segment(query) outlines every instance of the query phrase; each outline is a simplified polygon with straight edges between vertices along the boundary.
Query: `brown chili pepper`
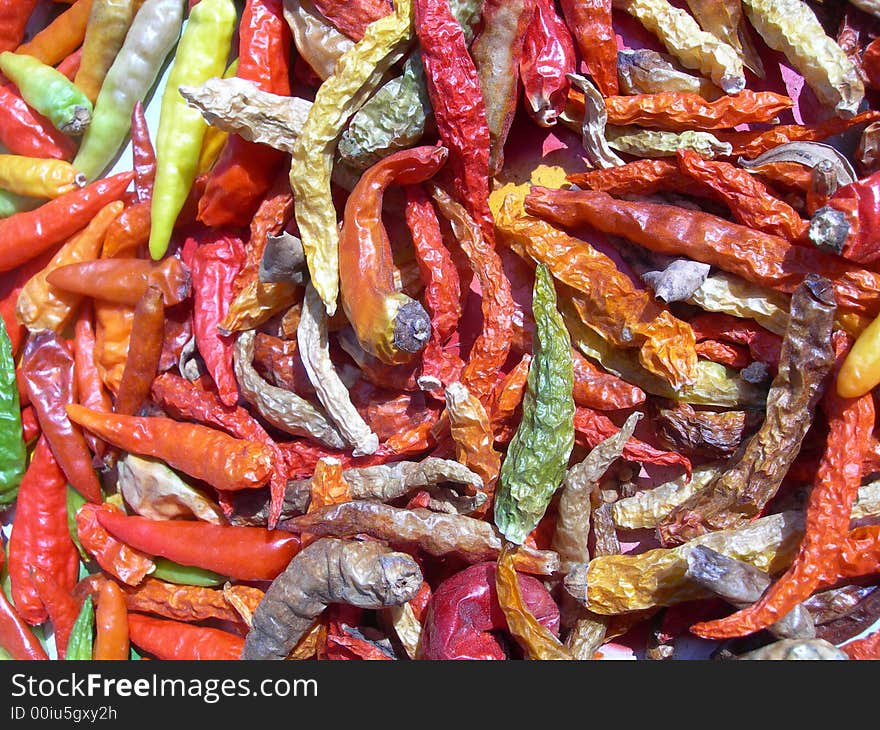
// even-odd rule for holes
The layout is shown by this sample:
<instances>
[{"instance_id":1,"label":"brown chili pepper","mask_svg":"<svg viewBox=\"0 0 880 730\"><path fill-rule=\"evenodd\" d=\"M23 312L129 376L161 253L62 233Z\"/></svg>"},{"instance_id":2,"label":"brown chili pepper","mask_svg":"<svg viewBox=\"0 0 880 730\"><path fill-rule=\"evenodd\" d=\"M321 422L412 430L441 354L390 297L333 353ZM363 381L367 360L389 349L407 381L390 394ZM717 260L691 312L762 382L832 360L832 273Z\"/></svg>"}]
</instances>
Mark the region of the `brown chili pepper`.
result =
<instances>
[{"instance_id":1,"label":"brown chili pepper","mask_svg":"<svg viewBox=\"0 0 880 730\"><path fill-rule=\"evenodd\" d=\"M149 286L135 308L128 355L116 399L115 413L133 415L137 413L145 399L149 396L152 383L157 374L164 339L165 315L162 292L156 286Z\"/></svg>"},{"instance_id":2,"label":"brown chili pepper","mask_svg":"<svg viewBox=\"0 0 880 730\"><path fill-rule=\"evenodd\" d=\"M807 247L793 245L781 238L762 233L709 214L668 205L617 200L602 192L553 190L535 187L526 199L526 210L555 224L569 227L588 224L604 232L623 236L656 252L680 255L718 267L752 282L790 293L811 273L820 271L831 280L838 308L845 312L873 315L880 309L880 275L848 264L835 257Z\"/></svg>"},{"instance_id":3,"label":"brown chili pepper","mask_svg":"<svg viewBox=\"0 0 880 730\"><path fill-rule=\"evenodd\" d=\"M650 195L662 191L693 192L693 184L690 178L682 173L674 161L661 158L657 159L642 159L606 169L597 169L582 173L567 174L568 181L584 189L606 192L613 196L632 195Z\"/></svg>"},{"instance_id":4,"label":"brown chili pepper","mask_svg":"<svg viewBox=\"0 0 880 730\"><path fill-rule=\"evenodd\" d=\"M741 224L794 242L803 240L809 224L801 218L791 206L773 195L771 191L747 171L726 162L705 159L692 150L680 149L677 153L678 164L681 171L699 184L706 186L716 193L714 197L730 207L733 217Z\"/></svg>"},{"instance_id":5,"label":"brown chili pepper","mask_svg":"<svg viewBox=\"0 0 880 730\"><path fill-rule=\"evenodd\" d=\"M757 425L755 415L742 411L724 411L696 410L687 403L677 403L658 410L655 423L658 441L665 447L691 458L721 459L732 456L741 443Z\"/></svg>"},{"instance_id":6,"label":"brown chili pepper","mask_svg":"<svg viewBox=\"0 0 880 730\"><path fill-rule=\"evenodd\" d=\"M102 500L100 483L92 466L91 459L82 431L79 426L71 422L64 408L75 403L75 385L74 360L63 339L49 330L30 335L22 357L21 368L30 401L35 407L42 432L70 484L86 499L96 503Z\"/></svg>"},{"instance_id":7,"label":"brown chili pepper","mask_svg":"<svg viewBox=\"0 0 880 730\"><path fill-rule=\"evenodd\" d=\"M831 332L835 311L833 290L829 281L811 273L793 294L788 328L783 342L778 371L767 397L766 418L758 432L750 438L726 470L699 492L677 507L660 522L658 530L664 544L677 544L709 531L735 527L758 514L777 491L790 465L796 458L803 440L812 422L812 411L822 392L823 382L833 363Z\"/></svg>"}]
</instances>

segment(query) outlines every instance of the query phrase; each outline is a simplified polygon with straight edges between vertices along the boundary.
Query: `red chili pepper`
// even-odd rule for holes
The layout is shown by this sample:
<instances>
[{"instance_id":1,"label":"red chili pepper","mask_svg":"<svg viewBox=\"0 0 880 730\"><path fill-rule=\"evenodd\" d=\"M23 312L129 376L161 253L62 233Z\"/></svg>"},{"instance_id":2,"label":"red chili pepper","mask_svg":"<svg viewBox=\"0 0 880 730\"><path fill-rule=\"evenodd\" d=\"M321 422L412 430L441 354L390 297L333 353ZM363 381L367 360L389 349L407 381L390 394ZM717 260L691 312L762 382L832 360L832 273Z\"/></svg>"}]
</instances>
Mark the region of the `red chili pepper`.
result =
<instances>
[{"instance_id":1,"label":"red chili pepper","mask_svg":"<svg viewBox=\"0 0 880 730\"><path fill-rule=\"evenodd\" d=\"M864 50L861 57L861 66L868 83L873 89L880 89L880 38L877 38L867 45Z\"/></svg>"},{"instance_id":2,"label":"red chili pepper","mask_svg":"<svg viewBox=\"0 0 880 730\"><path fill-rule=\"evenodd\" d=\"M271 497L268 524L270 529L274 529L281 512L288 475L285 456L276 443L248 411L236 405L230 406L223 403L215 391L205 389L200 383L193 383L171 373L164 373L153 381L152 396L167 412L176 418L194 420L220 427L235 437L265 444L272 453L273 470L270 479L270 493Z\"/></svg>"},{"instance_id":3,"label":"red chili pepper","mask_svg":"<svg viewBox=\"0 0 880 730\"><path fill-rule=\"evenodd\" d=\"M118 539L135 548L152 555L160 555L180 564L200 567L237 580L274 580L301 548L299 535L255 527L226 526L194 521L159 521L113 512L102 512L97 515L99 523Z\"/></svg>"},{"instance_id":4,"label":"red chili pepper","mask_svg":"<svg viewBox=\"0 0 880 730\"><path fill-rule=\"evenodd\" d=\"M198 207L198 220L211 227L248 225L262 198L269 189L285 157L284 153L267 146L253 143L235 135L229 137L222 153L212 169ZM247 0L239 26L239 56L238 77L253 82L261 90L284 96L290 96L289 67L291 36L284 18L281 0Z\"/></svg>"},{"instance_id":5,"label":"red chili pepper","mask_svg":"<svg viewBox=\"0 0 880 730\"><path fill-rule=\"evenodd\" d=\"M743 369L752 362L752 358L747 348L713 339L707 339L697 343L695 348L698 355L703 358L736 369Z\"/></svg>"},{"instance_id":6,"label":"red chili pepper","mask_svg":"<svg viewBox=\"0 0 880 730\"><path fill-rule=\"evenodd\" d=\"M70 421L65 411L66 406L75 402L75 386L74 359L64 341L54 332L47 330L31 335L26 343L21 363L21 370L25 381L30 402L34 405L42 431L68 481L83 497L92 502L100 502L102 498L101 487L91 462L91 457L81 429Z\"/></svg>"},{"instance_id":7,"label":"red chili pepper","mask_svg":"<svg viewBox=\"0 0 880 730\"><path fill-rule=\"evenodd\" d=\"M444 386L458 379L463 363L458 355L458 347L448 343L457 331L462 312L459 275L449 250L445 247L439 221L433 205L420 185L406 186L406 199L405 217L412 236L416 258L425 288L423 297L428 311L431 316L431 338L422 352L419 378L438 383Z\"/></svg>"},{"instance_id":8,"label":"red chili pepper","mask_svg":"<svg viewBox=\"0 0 880 730\"><path fill-rule=\"evenodd\" d=\"M849 657L852 660L869 660L880 659L880 631L876 631L863 638L848 642L840 647Z\"/></svg>"},{"instance_id":9,"label":"red chili pepper","mask_svg":"<svg viewBox=\"0 0 880 730\"><path fill-rule=\"evenodd\" d=\"M165 319L165 310L162 293L158 287L149 286L135 308L127 358L116 399L115 412L125 414L134 415L149 395L152 382L157 374L164 341Z\"/></svg>"},{"instance_id":10,"label":"red chili pepper","mask_svg":"<svg viewBox=\"0 0 880 730\"><path fill-rule=\"evenodd\" d=\"M331 23L339 30L353 40L358 41L362 39L367 26L376 20L389 14L391 9L389 3L385 0L315 0L314 4L317 10Z\"/></svg>"},{"instance_id":11,"label":"red chili pepper","mask_svg":"<svg viewBox=\"0 0 880 730\"><path fill-rule=\"evenodd\" d=\"M614 410L631 408L645 401L646 395L641 389L628 383L620 378L602 370L574 349L572 352L574 379L573 396L576 404L582 407L601 410Z\"/></svg>"},{"instance_id":12,"label":"red chili pepper","mask_svg":"<svg viewBox=\"0 0 880 730\"><path fill-rule=\"evenodd\" d=\"M186 246L197 246L192 256L191 267L194 303L193 308L193 322L197 347L224 403L234 405L238 399L238 388L233 366L233 344L230 338L221 336L217 326L223 321L232 299L232 286L243 264L245 255L241 240L221 233L210 233L203 236L204 240L188 239Z\"/></svg>"},{"instance_id":13,"label":"red chili pepper","mask_svg":"<svg viewBox=\"0 0 880 730\"><path fill-rule=\"evenodd\" d=\"M24 37L29 18L38 4L38 0L0 0L0 52L13 50L20 45Z\"/></svg>"},{"instance_id":14,"label":"red chili pepper","mask_svg":"<svg viewBox=\"0 0 880 730\"><path fill-rule=\"evenodd\" d=\"M40 437L19 489L12 533L9 542L9 574L16 608L24 620L33 625L40 624L47 619L48 613L37 592L30 573L31 568L38 568L45 571L59 587L71 592L78 577L79 555L69 533L67 522L67 481L53 456L46 438Z\"/></svg>"},{"instance_id":15,"label":"red chili pepper","mask_svg":"<svg viewBox=\"0 0 880 730\"><path fill-rule=\"evenodd\" d=\"M618 166L567 175L567 180L581 188L605 192L616 197L623 195L651 195L663 191L675 191L695 194L693 181L682 173L675 162L667 159L640 159Z\"/></svg>"},{"instance_id":16,"label":"red chili pepper","mask_svg":"<svg viewBox=\"0 0 880 730\"><path fill-rule=\"evenodd\" d=\"M69 636L80 610L80 605L73 596L72 590L58 582L56 578L47 572L37 567L31 567L30 576L39 599L47 609L52 626L55 645L59 659L64 659Z\"/></svg>"},{"instance_id":17,"label":"red chili pepper","mask_svg":"<svg viewBox=\"0 0 880 730\"><path fill-rule=\"evenodd\" d=\"M16 307L19 294L27 282L36 274L43 270L50 262L54 255L55 251L47 251L36 258L24 264L13 271L0 276L0 314L3 318L12 347L13 354L17 354L25 338L27 331L18 321L16 315Z\"/></svg>"},{"instance_id":18,"label":"red chili pepper","mask_svg":"<svg viewBox=\"0 0 880 730\"><path fill-rule=\"evenodd\" d=\"M26 444L30 445L41 433L35 410L32 406L29 405L22 409L21 418L22 420L23 438Z\"/></svg>"},{"instance_id":19,"label":"red chili pepper","mask_svg":"<svg viewBox=\"0 0 880 730\"><path fill-rule=\"evenodd\" d=\"M138 613L129 613L128 618L130 640L142 651L163 660L239 660L244 646L244 638L218 629L193 625L173 620L152 618Z\"/></svg>"},{"instance_id":20,"label":"red chili pepper","mask_svg":"<svg viewBox=\"0 0 880 730\"><path fill-rule=\"evenodd\" d=\"M151 221L151 202L137 202L126 207L123 211L111 224L106 233L102 254L104 258L123 256L133 256L148 243Z\"/></svg>"},{"instance_id":21,"label":"red chili pepper","mask_svg":"<svg viewBox=\"0 0 880 730\"><path fill-rule=\"evenodd\" d=\"M133 173L125 172L98 181L49 201L33 211L21 212L0 221L0 271L8 271L28 261L52 246L60 243L86 226L104 206L120 198L133 178ZM5 107L0 99L0 109Z\"/></svg>"},{"instance_id":22,"label":"red chili pepper","mask_svg":"<svg viewBox=\"0 0 880 730\"><path fill-rule=\"evenodd\" d=\"M416 33L421 47L429 94L439 135L450 156L449 163L459 199L463 202L471 216L478 222L488 242L494 242L494 229L492 215L488 207L490 137L485 105L476 68L469 52L462 28L451 12L448 0L416 0L414 4Z\"/></svg>"},{"instance_id":23,"label":"red chili pepper","mask_svg":"<svg viewBox=\"0 0 880 730\"><path fill-rule=\"evenodd\" d=\"M110 580L105 580L101 586L98 597L98 603L95 615L96 634L93 655L94 660L128 660L130 656L128 616L125 593L117 584Z\"/></svg>"},{"instance_id":24,"label":"red chili pepper","mask_svg":"<svg viewBox=\"0 0 880 730\"><path fill-rule=\"evenodd\" d=\"M832 565L821 578L820 589L830 587L842 580L849 580L875 574L880 573L880 525L869 525L853 529L847 537L840 542L837 556L836 565Z\"/></svg>"},{"instance_id":25,"label":"red chili pepper","mask_svg":"<svg viewBox=\"0 0 880 730\"><path fill-rule=\"evenodd\" d=\"M80 67L82 58L82 47L80 47L59 63L56 69L71 81L73 81Z\"/></svg>"},{"instance_id":26,"label":"red chili pepper","mask_svg":"<svg viewBox=\"0 0 880 730\"><path fill-rule=\"evenodd\" d=\"M570 84L567 74L576 72L576 58L572 37L564 22L557 14L553 0L536 0L534 16L526 34L519 70L528 113L540 126L547 127L553 126L564 109ZM617 93L616 58L616 47L615 43L614 89L613 93ZM568 3L578 8L581 3Z\"/></svg>"},{"instance_id":27,"label":"red chili pepper","mask_svg":"<svg viewBox=\"0 0 880 730\"><path fill-rule=\"evenodd\" d=\"M105 389L95 358L95 337L92 319L93 314L91 305L85 305L80 311L74 329L74 376L76 383L77 402L93 410L104 412L112 412L113 406L110 396ZM85 437L92 452L100 459L106 451L106 443L86 432Z\"/></svg>"},{"instance_id":28,"label":"red chili pepper","mask_svg":"<svg viewBox=\"0 0 880 730\"><path fill-rule=\"evenodd\" d=\"M151 557L128 546L111 535L99 522L98 515L104 513L122 514L120 509L109 503L103 503L99 505L87 504L80 508L75 516L78 539L85 550L93 556L103 570L128 585L138 585L155 566Z\"/></svg>"},{"instance_id":29,"label":"red chili pepper","mask_svg":"<svg viewBox=\"0 0 880 730\"><path fill-rule=\"evenodd\" d=\"M576 442L591 449L596 447L600 442L618 433L620 429L606 416L587 408L577 407L574 420ZM672 465L683 466L690 480L692 469L690 460L677 452L666 452L658 450L646 443L632 437L627 442L623 451L623 458L631 461L664 465Z\"/></svg>"},{"instance_id":30,"label":"red chili pepper","mask_svg":"<svg viewBox=\"0 0 880 730\"><path fill-rule=\"evenodd\" d=\"M841 398L834 387L825 390L823 404L830 428L824 455L818 469L814 487L809 495L806 510L804 536L792 564L784 575L771 585L759 601L725 618L696 624L690 630L703 638L730 638L755 632L779 620L799 603L809 597L820 585L824 576L838 571L838 545L848 537L851 508L861 483L861 464L867 451L875 421L874 398L869 394L856 399ZM849 348L844 336L835 341L838 358L838 369Z\"/></svg>"},{"instance_id":31,"label":"red chili pepper","mask_svg":"<svg viewBox=\"0 0 880 730\"><path fill-rule=\"evenodd\" d=\"M70 139L54 128L51 122L31 109L18 93L16 87L10 83L0 83L0 141L11 153L23 156L69 160L77 148Z\"/></svg>"},{"instance_id":32,"label":"red chili pepper","mask_svg":"<svg viewBox=\"0 0 880 730\"><path fill-rule=\"evenodd\" d=\"M747 346L753 359L775 367L779 361L782 341L781 337L765 329L753 321L720 313L700 313L689 322L698 340L722 340Z\"/></svg>"},{"instance_id":33,"label":"red chili pepper","mask_svg":"<svg viewBox=\"0 0 880 730\"><path fill-rule=\"evenodd\" d=\"M48 656L40 643L7 599L4 592L0 590L0 646L10 654L13 659L20 660L49 660Z\"/></svg>"},{"instance_id":34,"label":"red chili pepper","mask_svg":"<svg viewBox=\"0 0 880 730\"><path fill-rule=\"evenodd\" d=\"M880 171L841 188L827 201L826 206L817 210L810 223L809 232L810 241L821 249L830 251L852 261L869 265L880 260L880 234L877 229L880 224Z\"/></svg>"},{"instance_id":35,"label":"red chili pepper","mask_svg":"<svg viewBox=\"0 0 880 730\"><path fill-rule=\"evenodd\" d=\"M143 105L141 101L137 101L132 111L131 128L131 134L135 190L138 201L142 203L151 201L156 169L156 154L150 136Z\"/></svg>"},{"instance_id":36,"label":"red chili pepper","mask_svg":"<svg viewBox=\"0 0 880 730\"><path fill-rule=\"evenodd\" d=\"M595 81L603 96L612 96L618 94L617 55L617 45L612 20L612 0L561 0L561 7L568 26L577 42L583 60L588 71Z\"/></svg>"}]
</instances>

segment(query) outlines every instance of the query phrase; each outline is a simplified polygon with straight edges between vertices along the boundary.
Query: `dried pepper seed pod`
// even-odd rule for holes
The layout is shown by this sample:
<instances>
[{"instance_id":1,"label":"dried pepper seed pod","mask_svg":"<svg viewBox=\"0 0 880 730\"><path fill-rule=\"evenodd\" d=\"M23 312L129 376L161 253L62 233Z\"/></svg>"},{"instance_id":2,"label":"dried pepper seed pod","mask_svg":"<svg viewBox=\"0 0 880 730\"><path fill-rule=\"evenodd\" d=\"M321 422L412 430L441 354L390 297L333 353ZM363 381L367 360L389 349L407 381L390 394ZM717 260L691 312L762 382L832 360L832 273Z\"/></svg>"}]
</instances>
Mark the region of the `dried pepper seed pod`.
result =
<instances>
[{"instance_id":1,"label":"dried pepper seed pod","mask_svg":"<svg viewBox=\"0 0 880 730\"><path fill-rule=\"evenodd\" d=\"M651 94L663 92L679 92L699 94L709 101L720 96L724 93L707 79L692 75L680 70L665 55L649 49L623 49L618 52L617 68L619 87L619 93L628 95L639 94Z\"/></svg>"},{"instance_id":2,"label":"dried pepper seed pod","mask_svg":"<svg viewBox=\"0 0 880 730\"><path fill-rule=\"evenodd\" d=\"M741 0L687 0L688 7L703 30L715 36L733 48L740 57L744 65L752 71L760 78L765 78L765 73L761 59L752 42L746 23Z\"/></svg>"},{"instance_id":3,"label":"dried pepper seed pod","mask_svg":"<svg viewBox=\"0 0 880 730\"><path fill-rule=\"evenodd\" d=\"M508 540L521 544L537 524L562 480L574 442L573 370L569 335L561 316L556 308L556 296L551 275L545 266L539 265L536 272L533 306L536 328L532 362L529 369L528 385L523 401L523 418L510 444L501 468L494 512L496 525Z\"/></svg>"},{"instance_id":4,"label":"dried pepper seed pod","mask_svg":"<svg viewBox=\"0 0 880 730\"><path fill-rule=\"evenodd\" d=\"M341 603L373 609L391 605L400 605L414 598L423 581L419 567L409 555L394 552L376 542L358 542L324 538L303 549L290 563L284 573L274 580L253 615L253 623L244 643L241 659L285 659L321 612L331 603Z\"/></svg>"},{"instance_id":5,"label":"dried pepper seed pod","mask_svg":"<svg viewBox=\"0 0 880 730\"><path fill-rule=\"evenodd\" d=\"M560 5L566 22L577 45L588 72L604 96L614 95L618 93L616 66L617 45L612 22L612 0L561 0Z\"/></svg>"},{"instance_id":6,"label":"dried pepper seed pod","mask_svg":"<svg viewBox=\"0 0 880 730\"><path fill-rule=\"evenodd\" d=\"M489 418L479 399L469 393L462 384L456 382L448 385L445 391L446 409L450 424L450 432L456 448L456 459L479 475L490 502L493 498L501 464L501 454L494 449L494 438Z\"/></svg>"},{"instance_id":7,"label":"dried pepper seed pod","mask_svg":"<svg viewBox=\"0 0 880 730\"><path fill-rule=\"evenodd\" d=\"M709 484L720 473L718 464L714 463L695 467L689 481L686 474L647 490L642 491L630 497L619 499L612 504L612 516L615 524L618 528L631 530L647 528L652 529L676 507Z\"/></svg>"},{"instance_id":8,"label":"dried pepper seed pod","mask_svg":"<svg viewBox=\"0 0 880 730\"><path fill-rule=\"evenodd\" d=\"M634 17L659 38L669 51L687 68L696 69L709 78L727 94L736 94L745 88L743 65L736 50L710 33L702 31L697 22L685 11L673 6L665 0L615 0L615 4Z\"/></svg>"},{"instance_id":9,"label":"dried pepper seed pod","mask_svg":"<svg viewBox=\"0 0 880 730\"><path fill-rule=\"evenodd\" d=\"M344 310L363 348L387 364L399 364L409 361L414 354L422 350L430 337L430 322L427 314L420 303L395 288L393 279L390 241L381 219L383 195L386 188L393 184L418 184L431 178L446 163L447 151L442 147L419 147L395 153L378 162L363 174L347 200L340 238L339 261L340 291Z\"/></svg>"},{"instance_id":10,"label":"dried pepper seed pod","mask_svg":"<svg viewBox=\"0 0 880 730\"><path fill-rule=\"evenodd\" d=\"M739 660L759 660L763 661L772 660L782 661L803 660L807 661L826 660L846 660L850 658L845 651L822 639L811 639L807 640L795 639L784 639L735 657Z\"/></svg>"},{"instance_id":11,"label":"dried pepper seed pod","mask_svg":"<svg viewBox=\"0 0 880 730\"><path fill-rule=\"evenodd\" d=\"M319 13L313 0L284 0L284 17L291 31L294 43L299 54L310 68L321 80L325 80L333 74L337 61L354 46L354 41L338 30Z\"/></svg>"},{"instance_id":12,"label":"dried pepper seed pod","mask_svg":"<svg viewBox=\"0 0 880 730\"><path fill-rule=\"evenodd\" d=\"M709 132L687 131L680 133L622 127L606 127L606 138L611 148L623 153L640 157L673 157L679 149L691 150L705 158L712 158L718 156L729 156L732 152L732 145L722 142Z\"/></svg>"},{"instance_id":13,"label":"dried pepper seed pod","mask_svg":"<svg viewBox=\"0 0 880 730\"><path fill-rule=\"evenodd\" d=\"M806 3L799 0L744 0L744 7L750 22L770 47L783 53L789 61L802 76L821 102L834 110L840 116L849 117L856 114L864 96L864 86L855 67L837 43L826 35L815 14Z\"/></svg>"},{"instance_id":14,"label":"dried pepper seed pod","mask_svg":"<svg viewBox=\"0 0 880 730\"><path fill-rule=\"evenodd\" d=\"M604 100L598 89L587 78L574 74L569 74L569 80L584 93L584 111L581 131L583 144L588 160L594 168L606 169L624 164L623 160L616 155L610 148L606 136L607 113Z\"/></svg>"}]
</instances>

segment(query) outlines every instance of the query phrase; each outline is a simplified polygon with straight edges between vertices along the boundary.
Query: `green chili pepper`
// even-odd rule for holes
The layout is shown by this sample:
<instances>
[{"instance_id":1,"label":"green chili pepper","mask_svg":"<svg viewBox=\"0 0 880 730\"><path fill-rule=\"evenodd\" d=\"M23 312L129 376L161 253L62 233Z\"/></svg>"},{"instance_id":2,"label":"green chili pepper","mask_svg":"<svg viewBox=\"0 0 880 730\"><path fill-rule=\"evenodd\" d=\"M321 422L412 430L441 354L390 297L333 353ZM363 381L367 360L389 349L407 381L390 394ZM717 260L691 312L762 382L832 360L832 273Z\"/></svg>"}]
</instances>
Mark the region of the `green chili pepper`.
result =
<instances>
[{"instance_id":1,"label":"green chili pepper","mask_svg":"<svg viewBox=\"0 0 880 730\"><path fill-rule=\"evenodd\" d=\"M90 124L93 108L90 99L65 76L54 68L31 56L5 51L0 54L0 69L17 87L23 99L33 108L48 118L59 131L72 136L82 135Z\"/></svg>"},{"instance_id":2,"label":"green chili pepper","mask_svg":"<svg viewBox=\"0 0 880 730\"><path fill-rule=\"evenodd\" d=\"M394 151L412 146L422 137L428 119L433 113L427 91L423 65L420 52L415 50L405 62L403 74L386 82L355 115L340 139L338 149L341 158L356 169L365 169ZM450 5L453 14L460 23L468 41L473 39L473 28L479 21L482 2L478 0L451 0Z\"/></svg>"},{"instance_id":3,"label":"green chili pepper","mask_svg":"<svg viewBox=\"0 0 880 730\"><path fill-rule=\"evenodd\" d=\"M561 316L556 308L556 295L551 276L544 264L537 266L532 305L535 324L533 355L522 405L522 420L511 441L499 474L499 485L494 508L495 522L501 532L512 542L522 544L529 533L536 527L564 476L574 442L573 368L570 338Z\"/></svg>"},{"instance_id":4,"label":"green chili pepper","mask_svg":"<svg viewBox=\"0 0 880 730\"><path fill-rule=\"evenodd\" d=\"M144 101L159 73L165 60L179 37L183 16L183 4L177 0L147 0L138 11L121 48L105 77L95 104L92 121L72 164L91 181L97 179L113 160L129 134L132 110L137 101Z\"/></svg>"},{"instance_id":5,"label":"green chili pepper","mask_svg":"<svg viewBox=\"0 0 880 730\"><path fill-rule=\"evenodd\" d=\"M162 101L156 148L157 164L151 210L151 225L149 248L152 257L157 260L163 257L169 244L174 225L195 178L202 144L207 125L200 113L188 105L178 91L180 86L198 86L210 78L223 76L237 19L234 0L202 0L192 10L178 46Z\"/></svg>"},{"instance_id":6,"label":"green chili pepper","mask_svg":"<svg viewBox=\"0 0 880 730\"><path fill-rule=\"evenodd\" d=\"M70 634L66 651L66 660L91 660L93 655L93 641L94 619L93 602L91 596L87 596L75 621Z\"/></svg>"},{"instance_id":7,"label":"green chili pepper","mask_svg":"<svg viewBox=\"0 0 880 730\"><path fill-rule=\"evenodd\" d=\"M228 579L224 576L218 574L211 571L193 566L184 566L164 558L154 557L155 569L151 576L174 584L210 587L224 584Z\"/></svg>"},{"instance_id":8,"label":"green chili pepper","mask_svg":"<svg viewBox=\"0 0 880 730\"><path fill-rule=\"evenodd\" d=\"M78 532L76 522L76 512L88 501L68 484L67 491L67 522L70 535L79 552L81 557L84 561L88 561L90 557L81 544L78 537Z\"/></svg>"},{"instance_id":9,"label":"green chili pepper","mask_svg":"<svg viewBox=\"0 0 880 730\"><path fill-rule=\"evenodd\" d=\"M0 321L0 507L14 501L25 470L26 462L26 447L24 443L18 390L15 374L15 367L11 345L4 322Z\"/></svg>"}]
</instances>

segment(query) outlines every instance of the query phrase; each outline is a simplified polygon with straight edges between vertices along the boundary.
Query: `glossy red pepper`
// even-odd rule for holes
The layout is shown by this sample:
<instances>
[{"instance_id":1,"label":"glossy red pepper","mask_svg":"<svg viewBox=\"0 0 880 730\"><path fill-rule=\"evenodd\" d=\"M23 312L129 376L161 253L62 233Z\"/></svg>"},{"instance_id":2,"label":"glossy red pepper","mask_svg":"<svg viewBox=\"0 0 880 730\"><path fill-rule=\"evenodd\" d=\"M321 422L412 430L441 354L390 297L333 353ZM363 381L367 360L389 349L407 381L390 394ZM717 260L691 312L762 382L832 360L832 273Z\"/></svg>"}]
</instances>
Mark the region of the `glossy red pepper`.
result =
<instances>
[{"instance_id":1,"label":"glossy red pepper","mask_svg":"<svg viewBox=\"0 0 880 730\"><path fill-rule=\"evenodd\" d=\"M155 566L151 557L130 547L111 535L98 521L98 514L105 513L121 514L119 508L109 503L98 504L86 504L77 511L75 518L78 538L85 551L93 556L103 570L128 585L138 585Z\"/></svg>"},{"instance_id":2,"label":"glossy red pepper","mask_svg":"<svg viewBox=\"0 0 880 730\"><path fill-rule=\"evenodd\" d=\"M0 590L0 646L8 652L13 659L22 660L49 660L48 656L40 643L7 599L4 593Z\"/></svg>"},{"instance_id":3,"label":"glossy red pepper","mask_svg":"<svg viewBox=\"0 0 880 730\"><path fill-rule=\"evenodd\" d=\"M151 201L156 169L156 154L151 139L142 102L138 100L132 110L131 133L135 190L138 201L142 203Z\"/></svg>"},{"instance_id":4,"label":"glossy red pepper","mask_svg":"<svg viewBox=\"0 0 880 730\"><path fill-rule=\"evenodd\" d=\"M49 120L38 114L28 106L18 93L16 87L10 83L0 83L0 141L11 153L26 156L69 160L75 152L76 148L72 141L56 129Z\"/></svg>"},{"instance_id":5,"label":"glossy red pepper","mask_svg":"<svg viewBox=\"0 0 880 730\"><path fill-rule=\"evenodd\" d=\"M37 594L40 600L46 608L51 622L56 650L59 659L64 659L68 640L72 629L80 610L80 606L69 587L57 581L56 577L37 567L32 567L30 576Z\"/></svg>"},{"instance_id":6,"label":"glossy red pepper","mask_svg":"<svg viewBox=\"0 0 880 730\"><path fill-rule=\"evenodd\" d=\"M219 629L192 625L174 620L153 618L137 613L128 613L129 640L143 652L164 660L238 660L244 647L244 638Z\"/></svg>"},{"instance_id":7,"label":"glossy red pepper","mask_svg":"<svg viewBox=\"0 0 880 730\"><path fill-rule=\"evenodd\" d=\"M612 0L561 0L560 4L567 24L577 42L583 61L603 96L612 96L618 94L617 55L617 44L614 29L612 25Z\"/></svg>"},{"instance_id":8,"label":"glossy red pepper","mask_svg":"<svg viewBox=\"0 0 880 730\"><path fill-rule=\"evenodd\" d=\"M29 18L40 0L0 0L0 52L13 50L20 45L24 37Z\"/></svg>"},{"instance_id":9,"label":"glossy red pepper","mask_svg":"<svg viewBox=\"0 0 880 730\"><path fill-rule=\"evenodd\" d=\"M92 318L93 314L91 306L87 305L82 307L75 324L74 333L74 377L76 382L77 402L93 410L112 413L113 407L112 400L106 390L95 360L95 336ZM87 432L85 438L91 450L100 460L106 452L106 443Z\"/></svg>"},{"instance_id":10,"label":"glossy red pepper","mask_svg":"<svg viewBox=\"0 0 880 730\"><path fill-rule=\"evenodd\" d=\"M820 248L840 255L848 260L864 264L873 264L880 260L880 196L880 171L840 188L827 201L825 206L817 210L810 223L808 236L811 242Z\"/></svg>"}]
</instances>

